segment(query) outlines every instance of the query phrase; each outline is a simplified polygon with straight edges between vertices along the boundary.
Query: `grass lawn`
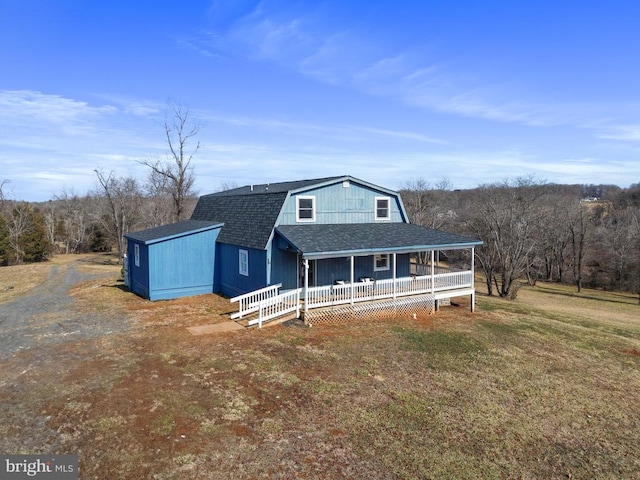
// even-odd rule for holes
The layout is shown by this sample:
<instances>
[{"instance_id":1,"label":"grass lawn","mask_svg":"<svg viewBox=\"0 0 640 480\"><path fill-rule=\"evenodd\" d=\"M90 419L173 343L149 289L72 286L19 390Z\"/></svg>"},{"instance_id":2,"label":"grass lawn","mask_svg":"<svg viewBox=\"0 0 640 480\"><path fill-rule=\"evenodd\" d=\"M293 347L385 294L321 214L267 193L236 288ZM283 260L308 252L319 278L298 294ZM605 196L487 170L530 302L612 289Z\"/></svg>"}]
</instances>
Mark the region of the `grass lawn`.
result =
<instances>
[{"instance_id":1,"label":"grass lawn","mask_svg":"<svg viewBox=\"0 0 640 480\"><path fill-rule=\"evenodd\" d=\"M134 327L127 332L35 351L24 351L5 362L0 371L0 450L9 453L79 453L81 478L170 479L315 479L640 479L640 307L635 296L589 291L577 295L572 287L547 284L522 288L516 302L478 295L476 313L470 313L466 305L444 308L436 315L417 320L405 318L308 328L298 323L214 335L192 336L185 327L228 320L229 302L214 295L151 304L126 292L118 281L119 267L104 267L106 277L74 288L77 309L134 317Z\"/></svg>"}]
</instances>

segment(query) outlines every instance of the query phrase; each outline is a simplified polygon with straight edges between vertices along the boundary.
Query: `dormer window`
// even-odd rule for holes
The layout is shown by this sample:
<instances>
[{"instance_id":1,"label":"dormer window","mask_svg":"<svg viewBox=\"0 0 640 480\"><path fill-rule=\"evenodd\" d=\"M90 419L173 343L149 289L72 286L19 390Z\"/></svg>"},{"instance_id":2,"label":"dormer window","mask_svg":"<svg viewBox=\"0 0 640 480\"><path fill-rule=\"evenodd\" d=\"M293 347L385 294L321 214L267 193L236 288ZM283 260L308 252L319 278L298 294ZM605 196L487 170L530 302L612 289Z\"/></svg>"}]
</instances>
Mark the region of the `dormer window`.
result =
<instances>
[{"instance_id":1,"label":"dormer window","mask_svg":"<svg viewBox=\"0 0 640 480\"><path fill-rule=\"evenodd\" d=\"M375 197L375 220L390 220L390 201L389 197Z\"/></svg>"},{"instance_id":2,"label":"dormer window","mask_svg":"<svg viewBox=\"0 0 640 480\"><path fill-rule=\"evenodd\" d=\"M315 196L297 196L296 199L296 220L299 222L315 222Z\"/></svg>"}]
</instances>

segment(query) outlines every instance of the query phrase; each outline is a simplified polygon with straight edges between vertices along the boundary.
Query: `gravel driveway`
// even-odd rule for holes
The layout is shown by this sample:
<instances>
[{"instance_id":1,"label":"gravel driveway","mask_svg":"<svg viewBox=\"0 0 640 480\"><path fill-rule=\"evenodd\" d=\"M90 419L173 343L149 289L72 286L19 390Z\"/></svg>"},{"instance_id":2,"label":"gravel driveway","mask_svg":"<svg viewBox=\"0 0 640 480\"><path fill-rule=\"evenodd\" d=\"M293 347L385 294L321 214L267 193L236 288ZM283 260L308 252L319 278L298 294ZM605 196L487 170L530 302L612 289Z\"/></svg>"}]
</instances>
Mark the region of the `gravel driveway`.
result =
<instances>
[{"instance_id":1,"label":"gravel driveway","mask_svg":"<svg viewBox=\"0 0 640 480\"><path fill-rule=\"evenodd\" d=\"M69 296L69 290L77 284L97 278L104 275L83 272L72 263L66 265L54 265L47 280L26 294L10 302L0 305L0 361L7 359L17 352L25 349L38 348L66 342L98 337L109 333L125 330L130 322L120 315L111 317L103 314L88 314L78 311L73 298Z\"/></svg>"}]
</instances>

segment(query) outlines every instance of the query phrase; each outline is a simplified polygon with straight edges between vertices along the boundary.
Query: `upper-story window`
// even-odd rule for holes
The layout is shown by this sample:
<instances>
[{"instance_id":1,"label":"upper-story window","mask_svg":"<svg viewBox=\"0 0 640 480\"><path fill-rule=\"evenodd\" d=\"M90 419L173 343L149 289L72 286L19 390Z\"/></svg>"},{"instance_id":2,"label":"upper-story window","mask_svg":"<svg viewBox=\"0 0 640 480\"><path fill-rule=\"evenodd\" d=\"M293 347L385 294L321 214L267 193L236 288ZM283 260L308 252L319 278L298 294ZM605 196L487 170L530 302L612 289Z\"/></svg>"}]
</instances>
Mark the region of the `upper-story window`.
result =
<instances>
[{"instance_id":1,"label":"upper-story window","mask_svg":"<svg viewBox=\"0 0 640 480\"><path fill-rule=\"evenodd\" d=\"M316 218L315 205L315 196L297 196L296 199L296 220L300 222L314 222Z\"/></svg>"},{"instance_id":2,"label":"upper-story window","mask_svg":"<svg viewBox=\"0 0 640 480\"><path fill-rule=\"evenodd\" d=\"M390 201L389 197L375 197L375 220L390 220Z\"/></svg>"}]
</instances>

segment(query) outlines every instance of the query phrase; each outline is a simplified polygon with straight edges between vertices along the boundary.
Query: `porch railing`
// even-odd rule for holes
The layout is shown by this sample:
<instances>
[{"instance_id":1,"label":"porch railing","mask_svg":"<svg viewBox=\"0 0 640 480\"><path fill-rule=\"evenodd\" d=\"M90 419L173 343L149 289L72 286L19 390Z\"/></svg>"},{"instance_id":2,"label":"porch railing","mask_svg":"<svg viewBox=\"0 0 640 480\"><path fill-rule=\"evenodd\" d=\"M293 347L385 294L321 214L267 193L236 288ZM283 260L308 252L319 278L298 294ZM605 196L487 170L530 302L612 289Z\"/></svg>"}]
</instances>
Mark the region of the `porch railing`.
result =
<instances>
[{"instance_id":1,"label":"porch railing","mask_svg":"<svg viewBox=\"0 0 640 480\"><path fill-rule=\"evenodd\" d=\"M306 299L306 309L335 305L390 298L464 288L472 286L472 271L454 271L446 269L447 273L440 273L433 276L427 275L390 279L353 283L353 289L350 283L312 287L308 289Z\"/></svg>"},{"instance_id":2,"label":"porch railing","mask_svg":"<svg viewBox=\"0 0 640 480\"><path fill-rule=\"evenodd\" d=\"M420 276L431 275L431 265L426 264L410 263L410 271L412 275L416 276ZM454 272L460 271L449 267L437 265L434 265L434 274L442 274Z\"/></svg>"},{"instance_id":3,"label":"porch railing","mask_svg":"<svg viewBox=\"0 0 640 480\"><path fill-rule=\"evenodd\" d=\"M238 312L232 314L231 319L237 319L252 313L259 311L261 301L267 300L278 295L279 289L283 284L277 284L244 294L230 299L230 303L239 302Z\"/></svg>"},{"instance_id":4,"label":"porch railing","mask_svg":"<svg viewBox=\"0 0 640 480\"><path fill-rule=\"evenodd\" d=\"M413 295L468 288L473 286L472 271L461 271L440 267L434 276L424 275L381 280L363 281L352 284L348 283L307 288L305 309L309 309L337 305ZM301 305L301 300L304 296L304 289L301 288L279 293L281 283L233 298L229 301L239 303L239 311L231 315L231 319L237 319L252 313L258 312L258 317L250 320L247 325L257 325L261 327L263 323L291 312L295 312L299 316Z\"/></svg>"},{"instance_id":5,"label":"porch railing","mask_svg":"<svg viewBox=\"0 0 640 480\"><path fill-rule=\"evenodd\" d=\"M302 289L297 289L282 293L260 301L258 308L259 315L257 319L249 320L248 326L257 325L262 329L262 323L281 316L295 311L297 316L299 316L300 310L300 293Z\"/></svg>"}]
</instances>

